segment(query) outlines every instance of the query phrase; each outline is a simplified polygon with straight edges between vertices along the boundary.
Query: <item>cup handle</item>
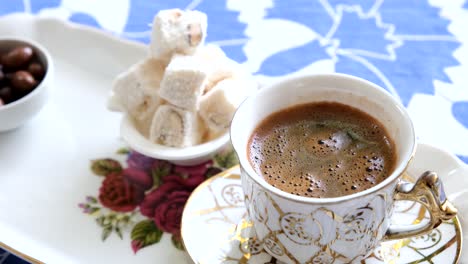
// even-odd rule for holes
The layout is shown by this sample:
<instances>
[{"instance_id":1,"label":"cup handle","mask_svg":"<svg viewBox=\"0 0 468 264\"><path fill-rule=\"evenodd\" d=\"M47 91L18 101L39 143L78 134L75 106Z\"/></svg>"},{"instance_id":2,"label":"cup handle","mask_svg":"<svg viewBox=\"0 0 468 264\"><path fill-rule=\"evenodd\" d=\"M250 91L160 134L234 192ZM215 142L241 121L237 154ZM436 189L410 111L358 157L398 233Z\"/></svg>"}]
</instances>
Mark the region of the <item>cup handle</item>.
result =
<instances>
[{"instance_id":1,"label":"cup handle","mask_svg":"<svg viewBox=\"0 0 468 264\"><path fill-rule=\"evenodd\" d=\"M397 185L394 200L408 200L417 202L423 205L430 213L430 221L426 224L421 223L412 225L391 225L387 231L383 239L386 240L400 239L424 234L439 226L443 221L447 221L456 216L457 210L447 199L442 182L435 172L429 171L424 172L414 184L402 182Z\"/></svg>"}]
</instances>

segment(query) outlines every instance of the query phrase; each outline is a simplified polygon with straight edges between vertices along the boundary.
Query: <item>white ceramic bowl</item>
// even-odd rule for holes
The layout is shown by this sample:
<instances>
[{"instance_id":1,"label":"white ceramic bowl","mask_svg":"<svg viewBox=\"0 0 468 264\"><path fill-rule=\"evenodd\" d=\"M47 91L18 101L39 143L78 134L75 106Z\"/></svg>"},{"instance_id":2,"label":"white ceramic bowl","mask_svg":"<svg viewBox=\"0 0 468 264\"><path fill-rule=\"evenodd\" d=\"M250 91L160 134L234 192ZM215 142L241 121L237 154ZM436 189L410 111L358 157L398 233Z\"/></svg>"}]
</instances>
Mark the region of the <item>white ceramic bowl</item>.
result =
<instances>
[{"instance_id":1,"label":"white ceramic bowl","mask_svg":"<svg viewBox=\"0 0 468 264\"><path fill-rule=\"evenodd\" d=\"M227 132L223 135L215 139L205 143L190 147L180 148L170 147L153 143L143 136L137 129L129 116L125 115L122 120L121 125L121 136L129 145L132 149L145 155L151 157L158 159L167 160L175 164L182 165L193 165L201 163L210 159L219 151L224 147L228 145L230 141L229 132Z\"/></svg>"},{"instance_id":2,"label":"white ceramic bowl","mask_svg":"<svg viewBox=\"0 0 468 264\"><path fill-rule=\"evenodd\" d=\"M18 100L2 106L0 106L0 132L2 132L14 129L20 126L37 114L45 104L47 100L50 86L52 82L54 69L51 57L47 50L40 44L32 40L14 37L0 37L0 51L7 50L18 45L28 45L32 47L37 55L40 61L46 67L46 73L40 84L31 92Z\"/></svg>"}]
</instances>

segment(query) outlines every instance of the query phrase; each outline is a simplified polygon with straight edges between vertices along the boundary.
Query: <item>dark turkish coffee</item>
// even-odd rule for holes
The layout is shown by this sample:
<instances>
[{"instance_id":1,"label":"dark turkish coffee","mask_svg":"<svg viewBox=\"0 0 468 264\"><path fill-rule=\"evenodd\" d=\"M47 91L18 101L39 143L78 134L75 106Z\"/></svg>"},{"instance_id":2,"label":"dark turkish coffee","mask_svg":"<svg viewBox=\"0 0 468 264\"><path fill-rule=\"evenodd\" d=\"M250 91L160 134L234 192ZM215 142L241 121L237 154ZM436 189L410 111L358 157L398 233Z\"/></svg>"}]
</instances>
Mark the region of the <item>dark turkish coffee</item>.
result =
<instances>
[{"instance_id":1,"label":"dark turkish coffee","mask_svg":"<svg viewBox=\"0 0 468 264\"><path fill-rule=\"evenodd\" d=\"M338 103L326 102L320 102L293 106L272 114L262 121L253 132L249 141L248 154L251 163L255 170L264 177L269 184L286 192L300 196L321 198L343 196L359 192L371 188L386 179L392 172L395 166L396 158L394 143L381 123L369 115L355 108Z\"/></svg>"}]
</instances>

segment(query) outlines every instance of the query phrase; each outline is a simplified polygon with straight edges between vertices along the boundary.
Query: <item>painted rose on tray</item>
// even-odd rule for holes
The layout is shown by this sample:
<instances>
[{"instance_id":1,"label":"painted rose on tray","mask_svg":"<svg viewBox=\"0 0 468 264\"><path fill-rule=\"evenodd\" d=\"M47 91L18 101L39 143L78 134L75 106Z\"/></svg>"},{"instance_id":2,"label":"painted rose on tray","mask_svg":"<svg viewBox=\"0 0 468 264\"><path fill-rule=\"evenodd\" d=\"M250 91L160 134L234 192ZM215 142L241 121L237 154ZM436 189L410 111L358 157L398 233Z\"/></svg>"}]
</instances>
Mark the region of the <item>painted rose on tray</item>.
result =
<instances>
[{"instance_id":1,"label":"painted rose on tray","mask_svg":"<svg viewBox=\"0 0 468 264\"><path fill-rule=\"evenodd\" d=\"M143 201L140 205L140 210L141 214L154 220L155 224L162 230L178 237L180 237L180 223L184 206L192 191L202 182L206 179L205 174L209 166L211 166L213 162L209 162L196 166L199 168L194 167L195 171L202 171L202 174L181 174L169 175L163 178L163 182L158 188L148 193Z\"/></svg>"},{"instance_id":2,"label":"painted rose on tray","mask_svg":"<svg viewBox=\"0 0 468 264\"><path fill-rule=\"evenodd\" d=\"M144 190L138 186L132 183L124 177L124 172L115 172L106 176L99 191L99 200L103 206L108 208L117 212L128 212L132 211L143 201L144 195Z\"/></svg>"},{"instance_id":3,"label":"painted rose on tray","mask_svg":"<svg viewBox=\"0 0 468 264\"><path fill-rule=\"evenodd\" d=\"M231 149L226 150L218 154L213 160L194 166L184 166L174 165L166 161L154 159L133 151L122 149L117 152L120 158L115 159L109 158L93 160L91 164L91 169L95 175L104 177L97 198L93 196L87 196L85 202L78 205L84 212L94 217L97 223L102 229L101 237L104 242L113 232L123 240L125 232L130 233L130 246L135 253L141 249L159 242L165 233L170 234L175 247L183 249L180 232L181 219L184 206L193 190L206 179L238 163Z\"/></svg>"}]
</instances>

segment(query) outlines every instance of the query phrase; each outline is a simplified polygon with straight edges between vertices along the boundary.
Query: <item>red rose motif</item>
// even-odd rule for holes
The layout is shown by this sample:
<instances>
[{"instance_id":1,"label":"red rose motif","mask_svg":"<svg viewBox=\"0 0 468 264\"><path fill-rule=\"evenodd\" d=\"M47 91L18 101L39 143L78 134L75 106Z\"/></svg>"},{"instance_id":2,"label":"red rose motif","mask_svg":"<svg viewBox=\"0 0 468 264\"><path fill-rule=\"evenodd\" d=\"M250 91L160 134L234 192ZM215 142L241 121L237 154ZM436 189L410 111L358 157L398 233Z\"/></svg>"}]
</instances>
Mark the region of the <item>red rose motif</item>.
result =
<instances>
[{"instance_id":1,"label":"red rose motif","mask_svg":"<svg viewBox=\"0 0 468 264\"><path fill-rule=\"evenodd\" d=\"M112 173L107 176L103 182L100 188L99 193L99 199L103 206L118 212L128 212L132 211L143 201L144 197L144 190L137 186L131 183L123 176L122 172L118 173Z\"/></svg>"},{"instance_id":2,"label":"red rose motif","mask_svg":"<svg viewBox=\"0 0 468 264\"><path fill-rule=\"evenodd\" d=\"M212 166L213 162L211 160L204 163L198 165L190 166L182 166L178 165L174 166L173 171L173 173L182 177L184 179L174 179L178 181L183 181L183 184L187 186L192 187L192 191L195 188L202 182L206 179L206 175L209 168Z\"/></svg>"},{"instance_id":3,"label":"red rose motif","mask_svg":"<svg viewBox=\"0 0 468 264\"><path fill-rule=\"evenodd\" d=\"M165 203L161 203L155 210L154 221L156 225L162 230L170 233L176 236L176 237L180 237L180 231L182 215L185 204L191 193L192 192L180 191L175 192L171 193L167 196L167 200Z\"/></svg>"},{"instance_id":4,"label":"red rose motif","mask_svg":"<svg viewBox=\"0 0 468 264\"><path fill-rule=\"evenodd\" d=\"M127 180L134 185L138 186L144 190L146 190L150 189L153 185L153 180L149 173L145 171L139 169L131 168L126 168L122 173L126 180Z\"/></svg>"},{"instance_id":5,"label":"red rose motif","mask_svg":"<svg viewBox=\"0 0 468 264\"><path fill-rule=\"evenodd\" d=\"M174 173L190 177L193 176L197 177L204 176L208 169L212 166L213 162L213 161L210 160L208 161L198 165L188 166L184 166L176 165L174 168Z\"/></svg>"},{"instance_id":6,"label":"red rose motif","mask_svg":"<svg viewBox=\"0 0 468 264\"><path fill-rule=\"evenodd\" d=\"M205 178L200 176L189 177L187 180L177 175L170 175L165 177L163 184L153 191L147 194L140 206L141 213L146 216L153 219L157 227L166 232L172 233L176 236L180 236L180 223L184 206L187 200L194 188L204 181Z\"/></svg>"}]
</instances>

